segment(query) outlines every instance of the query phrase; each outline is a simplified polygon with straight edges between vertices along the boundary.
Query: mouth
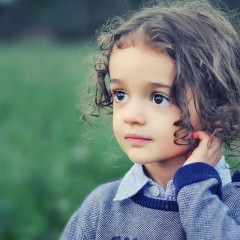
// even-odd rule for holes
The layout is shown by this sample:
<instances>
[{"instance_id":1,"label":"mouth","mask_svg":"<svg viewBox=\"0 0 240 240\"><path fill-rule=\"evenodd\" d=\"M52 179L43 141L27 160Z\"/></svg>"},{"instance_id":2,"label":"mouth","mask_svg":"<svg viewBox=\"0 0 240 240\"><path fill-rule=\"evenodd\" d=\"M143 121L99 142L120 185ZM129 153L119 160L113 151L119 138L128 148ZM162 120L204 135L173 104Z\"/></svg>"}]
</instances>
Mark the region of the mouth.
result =
<instances>
[{"instance_id":1,"label":"mouth","mask_svg":"<svg viewBox=\"0 0 240 240\"><path fill-rule=\"evenodd\" d=\"M152 141L152 139L150 139L150 138L135 134L127 134L124 138L131 143L136 145L140 145L150 142L148 141Z\"/></svg>"}]
</instances>

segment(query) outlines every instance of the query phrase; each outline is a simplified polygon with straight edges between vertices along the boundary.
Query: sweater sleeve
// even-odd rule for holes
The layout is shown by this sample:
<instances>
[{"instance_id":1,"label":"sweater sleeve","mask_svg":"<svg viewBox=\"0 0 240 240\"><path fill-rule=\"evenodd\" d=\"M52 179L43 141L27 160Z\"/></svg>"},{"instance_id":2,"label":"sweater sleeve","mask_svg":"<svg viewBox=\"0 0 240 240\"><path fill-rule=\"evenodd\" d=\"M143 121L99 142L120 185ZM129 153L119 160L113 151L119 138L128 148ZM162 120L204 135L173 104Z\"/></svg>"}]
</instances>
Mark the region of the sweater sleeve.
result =
<instances>
[{"instance_id":1,"label":"sweater sleeve","mask_svg":"<svg viewBox=\"0 0 240 240\"><path fill-rule=\"evenodd\" d=\"M96 201L100 199L101 188L97 188L87 196L83 202L80 207L73 215L70 219L65 228L60 239L61 240L86 240L95 239L96 230L97 226L99 211L100 205L100 201Z\"/></svg>"},{"instance_id":2,"label":"sweater sleeve","mask_svg":"<svg viewBox=\"0 0 240 240\"><path fill-rule=\"evenodd\" d=\"M71 218L67 224L64 230L60 239L63 240L92 240L97 238L97 234L99 219L102 213L110 206L118 188L119 184L121 180L115 180L101 185L96 188L85 198L80 207Z\"/></svg>"},{"instance_id":3,"label":"sweater sleeve","mask_svg":"<svg viewBox=\"0 0 240 240\"><path fill-rule=\"evenodd\" d=\"M180 218L188 240L196 239L201 240L240 240L240 183L236 184L231 187L225 187L227 193L223 197L222 192L222 187L221 180L216 170L206 163L194 163L181 167L175 174L173 181L176 188L177 200L179 207Z\"/></svg>"},{"instance_id":4,"label":"sweater sleeve","mask_svg":"<svg viewBox=\"0 0 240 240\"><path fill-rule=\"evenodd\" d=\"M77 213L75 213L69 221L62 234L60 240L82 240L87 239L84 236L81 225L80 225L81 223L79 221L79 214Z\"/></svg>"}]
</instances>

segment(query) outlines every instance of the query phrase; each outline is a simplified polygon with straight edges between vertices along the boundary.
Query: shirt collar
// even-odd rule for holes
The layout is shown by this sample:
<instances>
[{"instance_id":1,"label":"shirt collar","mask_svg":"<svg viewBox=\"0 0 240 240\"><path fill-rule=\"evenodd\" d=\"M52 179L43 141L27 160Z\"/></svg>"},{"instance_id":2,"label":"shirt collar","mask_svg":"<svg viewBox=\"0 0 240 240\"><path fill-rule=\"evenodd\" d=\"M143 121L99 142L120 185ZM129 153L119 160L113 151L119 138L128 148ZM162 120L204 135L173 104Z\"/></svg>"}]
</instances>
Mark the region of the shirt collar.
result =
<instances>
[{"instance_id":1,"label":"shirt collar","mask_svg":"<svg viewBox=\"0 0 240 240\"><path fill-rule=\"evenodd\" d=\"M144 173L142 165L138 164L134 164L131 168L125 175L122 180L119 186L118 190L114 199L112 200L116 201L120 201L131 197L137 193L140 190L148 183L149 179Z\"/></svg>"},{"instance_id":2,"label":"shirt collar","mask_svg":"<svg viewBox=\"0 0 240 240\"><path fill-rule=\"evenodd\" d=\"M148 183L153 183L153 180L146 176L143 170L143 169L142 165L138 164L134 164L131 168L125 175L122 180L118 188L118 190L115 196L114 201L121 201L129 198L133 196L138 192ZM215 167L222 180L222 184L224 185L230 182L231 182L231 176L229 168L225 160L224 156L223 155L219 162Z\"/></svg>"},{"instance_id":3,"label":"shirt collar","mask_svg":"<svg viewBox=\"0 0 240 240\"><path fill-rule=\"evenodd\" d=\"M222 181L222 185L225 185L233 181L232 180L232 179L230 171L229 165L226 163L225 158L223 155L221 159L218 163L215 167L215 168L219 175Z\"/></svg>"}]
</instances>

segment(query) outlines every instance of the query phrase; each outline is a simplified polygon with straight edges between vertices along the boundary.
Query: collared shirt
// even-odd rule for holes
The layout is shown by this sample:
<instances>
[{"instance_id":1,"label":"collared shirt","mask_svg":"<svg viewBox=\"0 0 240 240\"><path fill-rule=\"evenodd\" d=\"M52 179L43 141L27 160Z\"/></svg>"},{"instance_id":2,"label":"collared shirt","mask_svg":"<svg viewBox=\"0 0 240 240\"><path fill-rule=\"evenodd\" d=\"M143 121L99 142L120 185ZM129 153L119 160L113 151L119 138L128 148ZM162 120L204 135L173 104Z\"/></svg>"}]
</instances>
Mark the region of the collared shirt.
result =
<instances>
[{"instance_id":1,"label":"collared shirt","mask_svg":"<svg viewBox=\"0 0 240 240\"><path fill-rule=\"evenodd\" d=\"M153 198L165 200L176 200L175 193L175 188L173 184L173 180L170 180L167 184L166 190L159 184L155 182L144 173L143 166L139 164L134 164L130 170L126 173L121 182L119 186L118 190L114 199L114 201L121 201L129 198L133 196L138 192L143 189L144 195ZM230 171L223 155L219 163L215 167L222 180L222 184L224 185L231 182L231 176Z\"/></svg>"}]
</instances>

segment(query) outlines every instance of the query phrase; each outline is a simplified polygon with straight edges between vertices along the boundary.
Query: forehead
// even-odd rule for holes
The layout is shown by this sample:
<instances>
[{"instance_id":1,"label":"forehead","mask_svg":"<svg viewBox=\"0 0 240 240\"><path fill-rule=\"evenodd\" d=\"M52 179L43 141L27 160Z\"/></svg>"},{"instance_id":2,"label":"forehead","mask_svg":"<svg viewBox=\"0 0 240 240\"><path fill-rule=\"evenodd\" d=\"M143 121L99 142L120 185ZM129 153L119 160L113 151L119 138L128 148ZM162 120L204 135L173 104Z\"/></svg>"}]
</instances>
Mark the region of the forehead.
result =
<instances>
[{"instance_id":1,"label":"forehead","mask_svg":"<svg viewBox=\"0 0 240 240\"><path fill-rule=\"evenodd\" d=\"M117 79L123 81L138 81L138 83L143 82L158 82L164 85L172 86L175 75L175 63L166 53L162 52L158 52L153 49L143 45L131 46L123 48L119 48L115 46L110 57L109 66L110 79Z\"/></svg>"},{"instance_id":2,"label":"forehead","mask_svg":"<svg viewBox=\"0 0 240 240\"><path fill-rule=\"evenodd\" d=\"M147 75L150 79L152 74L156 79L156 75L166 75L167 71L171 79L173 80L175 75L175 60L168 55L167 49L167 45L162 42L156 42L148 35L143 27L139 27L138 29L127 34L122 35L119 40L116 41L111 52L109 60L109 65L110 77L114 74L118 74L119 71L123 73L125 71L130 70L139 72L139 75L143 76Z\"/></svg>"}]
</instances>

